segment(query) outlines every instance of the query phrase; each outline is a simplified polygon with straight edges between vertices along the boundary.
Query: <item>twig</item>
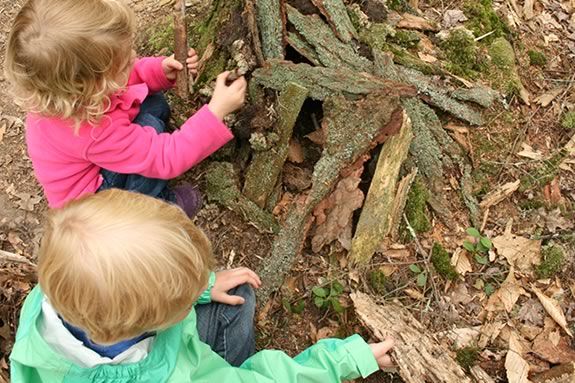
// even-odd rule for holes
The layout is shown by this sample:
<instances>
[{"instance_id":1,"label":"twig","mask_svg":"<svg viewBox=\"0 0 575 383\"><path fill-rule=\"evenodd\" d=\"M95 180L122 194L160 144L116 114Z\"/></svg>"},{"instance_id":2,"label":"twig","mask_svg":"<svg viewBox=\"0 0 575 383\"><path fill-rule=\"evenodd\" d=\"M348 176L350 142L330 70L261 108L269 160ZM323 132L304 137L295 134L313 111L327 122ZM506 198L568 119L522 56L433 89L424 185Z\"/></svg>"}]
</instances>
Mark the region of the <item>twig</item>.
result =
<instances>
[{"instance_id":1,"label":"twig","mask_svg":"<svg viewBox=\"0 0 575 383\"><path fill-rule=\"evenodd\" d=\"M176 10L174 14L174 29L175 49L174 53L175 59L181 63L185 68L177 74L176 83L177 95L183 99L188 99L189 95L189 88L187 64L186 62L188 54L187 31L185 17L185 0L178 0L176 4Z\"/></svg>"},{"instance_id":2,"label":"twig","mask_svg":"<svg viewBox=\"0 0 575 383\"><path fill-rule=\"evenodd\" d=\"M4 261L16 263L26 264L30 266L36 267L37 266L26 258L20 255L2 250L0 250L0 261Z\"/></svg>"},{"instance_id":3,"label":"twig","mask_svg":"<svg viewBox=\"0 0 575 383\"><path fill-rule=\"evenodd\" d=\"M475 39L476 43L477 42L489 36L494 33L495 33L495 30L493 30L489 32L476 38Z\"/></svg>"}]
</instances>

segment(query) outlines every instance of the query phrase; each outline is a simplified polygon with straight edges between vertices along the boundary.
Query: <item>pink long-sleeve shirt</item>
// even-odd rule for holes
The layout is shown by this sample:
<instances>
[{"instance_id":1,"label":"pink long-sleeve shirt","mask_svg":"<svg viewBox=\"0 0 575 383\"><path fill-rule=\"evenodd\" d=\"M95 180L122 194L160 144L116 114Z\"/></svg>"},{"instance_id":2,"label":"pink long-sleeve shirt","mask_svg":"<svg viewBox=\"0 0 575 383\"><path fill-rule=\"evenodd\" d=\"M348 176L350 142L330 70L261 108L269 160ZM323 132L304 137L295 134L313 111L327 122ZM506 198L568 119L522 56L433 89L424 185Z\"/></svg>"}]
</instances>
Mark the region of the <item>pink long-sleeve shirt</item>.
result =
<instances>
[{"instance_id":1,"label":"pink long-sleeve shirt","mask_svg":"<svg viewBox=\"0 0 575 383\"><path fill-rule=\"evenodd\" d=\"M77 135L74 131L74 123L68 120L45 117L31 112L26 119L26 139L35 174L43 188L50 207L58 207L85 194L96 192L104 180L99 172L102 168L124 174L139 174L150 178L171 179L180 175L227 143L233 136L228 128L204 106L190 118L176 132L158 134L153 127L139 125L132 122L139 112L141 103L149 94L171 88L174 84L166 78L161 65L163 57L139 59L135 64L126 89L111 97L111 108L96 126L85 123L81 125Z\"/></svg>"}]
</instances>

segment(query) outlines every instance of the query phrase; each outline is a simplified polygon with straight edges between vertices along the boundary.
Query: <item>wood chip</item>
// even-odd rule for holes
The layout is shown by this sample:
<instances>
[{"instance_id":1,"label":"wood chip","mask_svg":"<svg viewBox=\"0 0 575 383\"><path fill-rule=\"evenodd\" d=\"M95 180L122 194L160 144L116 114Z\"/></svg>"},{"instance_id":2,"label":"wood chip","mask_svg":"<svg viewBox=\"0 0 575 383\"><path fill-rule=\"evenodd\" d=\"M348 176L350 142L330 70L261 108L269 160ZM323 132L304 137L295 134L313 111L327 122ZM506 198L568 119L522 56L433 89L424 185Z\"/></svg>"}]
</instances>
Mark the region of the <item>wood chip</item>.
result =
<instances>
[{"instance_id":1,"label":"wood chip","mask_svg":"<svg viewBox=\"0 0 575 383\"><path fill-rule=\"evenodd\" d=\"M507 198L515 192L519 188L520 184L520 180L515 180L517 181L507 183L500 186L486 195L480 203L480 207L483 209L489 208L498 204Z\"/></svg>"},{"instance_id":2,"label":"wood chip","mask_svg":"<svg viewBox=\"0 0 575 383\"><path fill-rule=\"evenodd\" d=\"M531 289L537 296L543 306L547 312L564 331L571 337L573 337L572 333L568 327L566 319L564 314L558 302L553 299L546 296L543 292L533 285L531 285Z\"/></svg>"},{"instance_id":3,"label":"wood chip","mask_svg":"<svg viewBox=\"0 0 575 383\"><path fill-rule=\"evenodd\" d=\"M401 20L398 22L397 27L400 28L419 30L426 31L438 32L440 29L437 24L429 20L422 17L407 13L404 13Z\"/></svg>"}]
</instances>

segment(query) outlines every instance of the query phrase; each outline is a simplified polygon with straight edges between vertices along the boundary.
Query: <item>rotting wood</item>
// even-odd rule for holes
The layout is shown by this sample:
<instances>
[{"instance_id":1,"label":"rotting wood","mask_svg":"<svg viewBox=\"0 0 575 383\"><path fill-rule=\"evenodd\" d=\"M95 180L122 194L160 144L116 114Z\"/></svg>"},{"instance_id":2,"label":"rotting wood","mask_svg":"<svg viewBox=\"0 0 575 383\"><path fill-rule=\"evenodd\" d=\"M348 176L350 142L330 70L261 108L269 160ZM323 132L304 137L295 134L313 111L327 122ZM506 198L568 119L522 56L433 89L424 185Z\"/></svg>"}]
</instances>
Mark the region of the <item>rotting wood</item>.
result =
<instances>
[{"instance_id":1,"label":"rotting wood","mask_svg":"<svg viewBox=\"0 0 575 383\"><path fill-rule=\"evenodd\" d=\"M399 183L397 188L397 192L394 200L393 207L391 213L390 225L391 229L390 231L390 235L392 242L397 242L399 235L399 229L405 207L407 201L407 197L413 183L418 172L418 169L415 167L408 176L403 177Z\"/></svg>"},{"instance_id":2,"label":"rotting wood","mask_svg":"<svg viewBox=\"0 0 575 383\"><path fill-rule=\"evenodd\" d=\"M189 95L189 90L190 84L188 80L187 60L188 54L187 30L185 16L185 0L177 0L174 16L174 37L175 41L174 50L174 58L184 66L184 69L178 72L176 79L176 92L179 97L183 99L188 99Z\"/></svg>"},{"instance_id":3,"label":"rotting wood","mask_svg":"<svg viewBox=\"0 0 575 383\"><path fill-rule=\"evenodd\" d=\"M429 104L447 112L460 119L474 125L483 125L483 120L481 114L467 105L457 101L448 95L447 90L432 83L431 79L419 71L394 64L392 56L378 50L374 50L375 65L374 68L374 74L385 79L397 81L412 85L416 87L422 100Z\"/></svg>"},{"instance_id":4,"label":"rotting wood","mask_svg":"<svg viewBox=\"0 0 575 383\"><path fill-rule=\"evenodd\" d=\"M531 381L535 383L571 383L575 382L575 362L570 362L554 367L549 370L535 375L531 377Z\"/></svg>"},{"instance_id":5,"label":"rotting wood","mask_svg":"<svg viewBox=\"0 0 575 383\"><path fill-rule=\"evenodd\" d=\"M330 97L324 104L325 115L322 124L326 134L325 146L321 157L316 164L312 178L313 182L310 190L301 201L296 202L290 207L283 225L272 247L272 254L262 262L259 273L265 284L257 291L258 299L261 305L266 303L271 293L278 289L292 266L295 258L300 251L310 225L312 212L321 201L327 197L347 168L357 169L366 159L365 155L376 145L385 141L387 137L397 134L401 126L403 112L400 103L399 97L386 93L375 92L357 101L348 100L342 96Z\"/></svg>"},{"instance_id":6,"label":"rotting wood","mask_svg":"<svg viewBox=\"0 0 575 383\"><path fill-rule=\"evenodd\" d=\"M463 370L450 355L450 351L440 344L429 332L406 308L396 305L380 305L367 295L360 292L351 294L358 317L373 333L376 338L382 340L389 336L395 337L396 342L393 353L393 357L399 368L399 374L406 383L444 383L449 382L468 383L472 382L465 374Z\"/></svg>"},{"instance_id":7,"label":"rotting wood","mask_svg":"<svg viewBox=\"0 0 575 383\"><path fill-rule=\"evenodd\" d=\"M279 141L269 150L255 153L245 175L243 194L249 198L262 208L266 206L267 201L274 189L280 176L282 168L287 158L289 147L289 142L292 135L294 125L303 104L308 94L307 89L295 83L288 83L285 90L281 94L278 100L277 107L279 116L276 132L279 137Z\"/></svg>"},{"instance_id":8,"label":"rotting wood","mask_svg":"<svg viewBox=\"0 0 575 383\"><path fill-rule=\"evenodd\" d=\"M510 182L503 185L497 188L486 195L481 202L479 206L483 209L486 209L498 204L504 200L512 194L519 189L520 184L520 180L516 180L515 182Z\"/></svg>"},{"instance_id":9,"label":"rotting wood","mask_svg":"<svg viewBox=\"0 0 575 383\"><path fill-rule=\"evenodd\" d=\"M470 372L474 379L477 383L495 383L495 380L484 370L480 367L478 366L475 366L471 367Z\"/></svg>"},{"instance_id":10,"label":"rotting wood","mask_svg":"<svg viewBox=\"0 0 575 383\"><path fill-rule=\"evenodd\" d=\"M366 73L360 73L344 67L337 68L314 67L307 64L295 64L289 61L275 60L269 60L265 67L254 70L252 78L252 85L259 85L279 91L283 90L288 82L292 82L300 84L309 90L309 97L322 101L339 94L350 96L366 95L371 93L384 91L399 96L416 96L416 91L414 86L380 78Z\"/></svg>"},{"instance_id":11,"label":"rotting wood","mask_svg":"<svg viewBox=\"0 0 575 383\"><path fill-rule=\"evenodd\" d=\"M435 23L425 18L408 13L404 13L401 19L396 26L399 28L412 29L424 31L438 32L440 30L439 26Z\"/></svg>"},{"instance_id":12,"label":"rotting wood","mask_svg":"<svg viewBox=\"0 0 575 383\"><path fill-rule=\"evenodd\" d=\"M357 71L371 72L373 64L367 59L361 56L354 50L352 46L339 40L328 25L316 14L308 15L304 15L291 6L286 4L286 11L288 20L292 23L297 30L315 50L319 59L324 66L328 67L337 68L343 65L348 67Z\"/></svg>"},{"instance_id":13,"label":"rotting wood","mask_svg":"<svg viewBox=\"0 0 575 383\"><path fill-rule=\"evenodd\" d=\"M289 45L293 48L300 54L310 61L313 65L318 66L322 66L320 59L315 51L312 46L311 46L297 34L289 31L286 40Z\"/></svg>"},{"instance_id":14,"label":"rotting wood","mask_svg":"<svg viewBox=\"0 0 575 383\"><path fill-rule=\"evenodd\" d=\"M357 226L355 235L352 241L350 256L352 263L359 266L365 266L391 230L392 216L396 193L397 181L400 169L407 156L413 136L410 119L404 111L402 126L400 132L386 141L381 150L376 169Z\"/></svg>"},{"instance_id":15,"label":"rotting wood","mask_svg":"<svg viewBox=\"0 0 575 383\"><path fill-rule=\"evenodd\" d=\"M259 229L266 232L279 232L279 226L271 213L265 211L241 193L238 186L237 176L231 163L223 162L211 162L206 172L207 194L209 200L216 202L244 216L246 220L253 224Z\"/></svg>"},{"instance_id":16,"label":"rotting wood","mask_svg":"<svg viewBox=\"0 0 575 383\"><path fill-rule=\"evenodd\" d=\"M338 38L347 43L351 42L353 38L358 39L358 34L352 23L346 8L342 0L312 0L313 4L317 7L324 16L336 34Z\"/></svg>"},{"instance_id":17,"label":"rotting wood","mask_svg":"<svg viewBox=\"0 0 575 383\"><path fill-rule=\"evenodd\" d=\"M257 62L258 66L264 65L263 64L265 60L263 53L261 39L260 41L259 29L257 23L256 11L254 5L254 0L246 0L245 3L243 15L245 16L248 28L253 49Z\"/></svg>"},{"instance_id":18,"label":"rotting wood","mask_svg":"<svg viewBox=\"0 0 575 383\"><path fill-rule=\"evenodd\" d=\"M284 55L284 34L285 18L283 0L256 0L256 12L262 47L263 55L266 60L273 59L281 59Z\"/></svg>"}]
</instances>

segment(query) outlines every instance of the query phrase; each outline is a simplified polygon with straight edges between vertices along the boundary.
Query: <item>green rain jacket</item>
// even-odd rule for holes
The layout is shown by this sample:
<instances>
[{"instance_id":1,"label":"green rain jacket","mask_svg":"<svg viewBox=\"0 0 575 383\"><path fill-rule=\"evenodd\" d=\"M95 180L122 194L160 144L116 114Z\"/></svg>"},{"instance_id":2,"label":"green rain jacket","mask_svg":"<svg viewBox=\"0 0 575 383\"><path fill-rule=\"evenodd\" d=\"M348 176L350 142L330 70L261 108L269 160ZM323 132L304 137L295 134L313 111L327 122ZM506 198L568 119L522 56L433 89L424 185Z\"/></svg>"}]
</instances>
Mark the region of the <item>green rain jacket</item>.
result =
<instances>
[{"instance_id":1,"label":"green rain jacket","mask_svg":"<svg viewBox=\"0 0 575 383\"><path fill-rule=\"evenodd\" d=\"M198 338L195 309L181 322L157 334L151 350L146 358L137 363L114 365L100 365L93 368L81 368L54 351L43 339L37 327L44 295L37 285L28 296L23 307L14 347L11 356L11 375L13 383L162 383L261 383L282 382L328 383L368 376L379 369L369 346L358 334L344 340L332 339L322 340L292 359L283 352L269 350L261 351L250 358L239 368L232 367L206 344L202 343Z\"/></svg>"}]
</instances>

